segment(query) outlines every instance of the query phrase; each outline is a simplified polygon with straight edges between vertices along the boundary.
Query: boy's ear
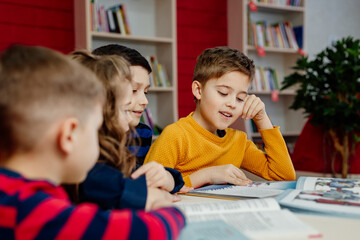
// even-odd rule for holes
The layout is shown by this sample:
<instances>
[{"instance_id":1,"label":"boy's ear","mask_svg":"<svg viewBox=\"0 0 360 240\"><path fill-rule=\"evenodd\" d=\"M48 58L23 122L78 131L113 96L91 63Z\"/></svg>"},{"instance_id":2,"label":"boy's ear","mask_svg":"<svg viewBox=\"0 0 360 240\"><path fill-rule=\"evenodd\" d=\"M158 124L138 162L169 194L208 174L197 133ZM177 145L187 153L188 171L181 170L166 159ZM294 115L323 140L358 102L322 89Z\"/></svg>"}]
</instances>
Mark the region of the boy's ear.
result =
<instances>
[{"instance_id":1,"label":"boy's ear","mask_svg":"<svg viewBox=\"0 0 360 240\"><path fill-rule=\"evenodd\" d=\"M195 80L195 81L192 82L192 92L194 96L197 100L200 100L201 98L201 83Z\"/></svg>"},{"instance_id":2,"label":"boy's ear","mask_svg":"<svg viewBox=\"0 0 360 240\"><path fill-rule=\"evenodd\" d=\"M77 135L76 132L79 126L79 121L75 118L67 118L62 124L60 127L58 134L58 144L59 150L65 154L68 154L72 152L75 146L76 140Z\"/></svg>"}]
</instances>

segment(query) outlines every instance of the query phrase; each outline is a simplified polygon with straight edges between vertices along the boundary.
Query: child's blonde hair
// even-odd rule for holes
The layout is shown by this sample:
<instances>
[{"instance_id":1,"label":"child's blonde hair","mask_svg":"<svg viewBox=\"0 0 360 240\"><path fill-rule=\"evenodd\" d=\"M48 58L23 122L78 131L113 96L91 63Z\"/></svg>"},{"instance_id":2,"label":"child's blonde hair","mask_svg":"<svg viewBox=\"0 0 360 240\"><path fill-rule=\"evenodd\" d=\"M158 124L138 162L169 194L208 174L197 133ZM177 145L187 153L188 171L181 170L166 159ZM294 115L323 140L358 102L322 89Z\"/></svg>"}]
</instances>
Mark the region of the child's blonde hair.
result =
<instances>
[{"instance_id":1,"label":"child's blonde hair","mask_svg":"<svg viewBox=\"0 0 360 240\"><path fill-rule=\"evenodd\" d=\"M211 48L205 50L198 56L195 68L193 77L193 81L197 81L204 85L205 85L207 81L213 78L220 78L225 74L234 71L238 71L245 74L249 77L250 82L252 81L254 74L254 65L253 60L251 60L239 50L227 47L217 47Z\"/></svg>"},{"instance_id":2,"label":"child's blonde hair","mask_svg":"<svg viewBox=\"0 0 360 240\"><path fill-rule=\"evenodd\" d=\"M124 89L123 87L126 82L130 83L131 79L130 65L124 58L115 55L109 56L97 56L93 55L87 51L77 51L70 54L72 58L84 65L95 73L106 89L106 102L103 111L104 121L99 133L100 155L99 162L103 162L109 164L123 172L125 176L129 176L134 168L137 160L135 158L126 147L126 143L127 139L126 134L119 124L119 108L118 103L124 96Z\"/></svg>"},{"instance_id":3,"label":"child's blonde hair","mask_svg":"<svg viewBox=\"0 0 360 240\"><path fill-rule=\"evenodd\" d=\"M84 123L93 110L96 103L104 103L104 89L93 73L84 67L60 53L43 47L30 47L18 45L14 45L3 52L0 61L0 149L2 158L9 157L16 152L24 152L32 150L41 137L54 122L68 116L74 116L82 123Z\"/></svg>"}]
</instances>

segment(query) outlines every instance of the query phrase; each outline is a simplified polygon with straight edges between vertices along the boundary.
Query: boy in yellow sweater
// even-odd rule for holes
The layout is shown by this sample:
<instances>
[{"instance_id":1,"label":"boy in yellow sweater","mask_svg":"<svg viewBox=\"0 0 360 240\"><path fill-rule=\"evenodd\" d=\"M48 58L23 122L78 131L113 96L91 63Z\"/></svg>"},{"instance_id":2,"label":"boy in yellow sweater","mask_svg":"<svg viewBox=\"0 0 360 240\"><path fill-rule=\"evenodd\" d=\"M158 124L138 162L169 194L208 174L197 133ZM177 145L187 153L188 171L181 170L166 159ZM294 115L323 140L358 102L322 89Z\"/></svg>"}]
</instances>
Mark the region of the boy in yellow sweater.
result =
<instances>
[{"instance_id":1,"label":"boy in yellow sweater","mask_svg":"<svg viewBox=\"0 0 360 240\"><path fill-rule=\"evenodd\" d=\"M155 160L166 167L174 168L182 173L186 186L197 188L206 184L218 184L229 183L237 185L245 185L251 182L240 169L240 167L259 176L268 180L295 180L295 172L284 140L278 126L273 126L265 110L265 106L261 99L253 95L248 95L248 90L254 75L254 62L238 50L225 47L217 47L204 50L197 60L193 76L192 89L196 104L196 109L186 117L166 127L160 136L152 146L146 158L145 163ZM266 153L256 147L252 141L248 140L244 132L228 128L239 117L246 119L253 119L258 128L264 142Z\"/></svg>"}]
</instances>

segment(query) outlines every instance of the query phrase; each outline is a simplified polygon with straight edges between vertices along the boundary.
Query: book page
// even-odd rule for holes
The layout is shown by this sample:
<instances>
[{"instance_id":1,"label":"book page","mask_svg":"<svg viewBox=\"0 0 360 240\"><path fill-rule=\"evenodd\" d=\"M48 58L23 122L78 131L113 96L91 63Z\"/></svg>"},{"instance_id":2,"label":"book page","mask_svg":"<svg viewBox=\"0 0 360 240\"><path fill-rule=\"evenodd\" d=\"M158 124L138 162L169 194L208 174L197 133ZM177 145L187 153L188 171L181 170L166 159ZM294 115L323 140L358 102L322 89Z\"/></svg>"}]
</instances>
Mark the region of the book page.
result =
<instances>
[{"instance_id":1,"label":"book page","mask_svg":"<svg viewBox=\"0 0 360 240\"><path fill-rule=\"evenodd\" d=\"M213 220L215 221L194 222L187 224L180 234L179 239L180 240L198 239L199 240L217 240L221 239L232 240L251 240L248 237L223 221L219 220Z\"/></svg>"},{"instance_id":2,"label":"book page","mask_svg":"<svg viewBox=\"0 0 360 240\"><path fill-rule=\"evenodd\" d=\"M316 230L310 226L304 223L288 210L277 210L273 211L266 211L244 212L237 212L213 213L198 215L186 216L188 224L189 225L200 222L204 222L218 220L220 219L236 229L240 232L252 239L303 239L308 236L317 237L321 237L321 234ZM222 240L226 238L218 238Z\"/></svg>"},{"instance_id":3,"label":"book page","mask_svg":"<svg viewBox=\"0 0 360 240\"><path fill-rule=\"evenodd\" d=\"M187 217L191 218L194 216L202 216L206 214L210 214L229 213L237 213L251 211L280 210L280 207L276 200L272 198L268 198L264 199L258 199L235 201L221 200L213 202L189 203L183 203L179 202L175 204L177 206L184 212Z\"/></svg>"},{"instance_id":4,"label":"book page","mask_svg":"<svg viewBox=\"0 0 360 240\"><path fill-rule=\"evenodd\" d=\"M357 195L360 195L360 179L345 179L337 178L315 177L300 177L297 184L296 189L303 190L310 190L323 192L336 191L348 192L349 193L351 192Z\"/></svg>"}]
</instances>

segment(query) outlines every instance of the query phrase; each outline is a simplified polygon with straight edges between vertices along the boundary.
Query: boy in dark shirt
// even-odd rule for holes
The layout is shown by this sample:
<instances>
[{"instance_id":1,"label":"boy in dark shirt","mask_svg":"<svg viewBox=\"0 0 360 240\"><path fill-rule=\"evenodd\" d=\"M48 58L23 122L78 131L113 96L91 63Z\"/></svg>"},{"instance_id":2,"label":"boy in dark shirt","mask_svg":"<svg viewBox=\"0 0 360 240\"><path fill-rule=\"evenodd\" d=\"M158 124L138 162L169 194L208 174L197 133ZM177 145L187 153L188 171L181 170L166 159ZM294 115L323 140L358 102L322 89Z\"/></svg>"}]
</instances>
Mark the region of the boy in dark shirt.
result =
<instances>
[{"instance_id":1,"label":"boy in dark shirt","mask_svg":"<svg viewBox=\"0 0 360 240\"><path fill-rule=\"evenodd\" d=\"M133 107L131 113L133 119L130 123L131 127L135 128L136 132L131 133L130 137L135 140L132 145L128 146L129 150L135 154L137 159L137 164L142 165L144 161L145 157L151 146L153 133L151 128L147 125L139 121L148 103L146 95L150 87L149 73L153 72L147 60L137 50L116 44L111 44L109 45L103 46L96 49L92 52L95 55L118 55L126 59L131 64L130 68L132 73L133 99Z\"/></svg>"}]
</instances>

